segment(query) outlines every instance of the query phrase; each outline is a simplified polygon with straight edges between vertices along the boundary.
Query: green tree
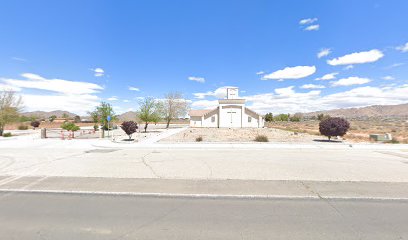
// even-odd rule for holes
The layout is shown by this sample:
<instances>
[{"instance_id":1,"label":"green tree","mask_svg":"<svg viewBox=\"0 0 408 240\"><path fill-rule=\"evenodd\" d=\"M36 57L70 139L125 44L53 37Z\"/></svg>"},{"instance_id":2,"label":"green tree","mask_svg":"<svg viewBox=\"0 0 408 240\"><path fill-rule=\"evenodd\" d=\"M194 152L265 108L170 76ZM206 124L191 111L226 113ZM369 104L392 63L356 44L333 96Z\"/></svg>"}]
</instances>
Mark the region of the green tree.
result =
<instances>
[{"instance_id":1,"label":"green tree","mask_svg":"<svg viewBox=\"0 0 408 240\"><path fill-rule=\"evenodd\" d=\"M49 117L49 121L52 122L58 117L55 115L53 115Z\"/></svg>"},{"instance_id":2,"label":"green tree","mask_svg":"<svg viewBox=\"0 0 408 240\"><path fill-rule=\"evenodd\" d=\"M11 123L16 122L19 120L19 113L21 109L22 103L21 97L17 97L14 91L1 91L0 94L0 136L2 136L6 125Z\"/></svg>"},{"instance_id":3,"label":"green tree","mask_svg":"<svg viewBox=\"0 0 408 240\"><path fill-rule=\"evenodd\" d=\"M114 111L112 107L109 103L103 102L101 102L99 106L97 106L95 110L90 114L93 120L99 122L102 126L104 130L107 130L109 126L108 125L107 117L109 116L111 117L111 121L113 121L117 120L117 118Z\"/></svg>"},{"instance_id":4,"label":"green tree","mask_svg":"<svg viewBox=\"0 0 408 240\"><path fill-rule=\"evenodd\" d=\"M138 118L145 123L144 130L146 133L149 122L158 122L160 118L160 114L161 108L160 104L158 101L151 97L147 97L142 100L139 101L139 110L137 114Z\"/></svg>"},{"instance_id":5,"label":"green tree","mask_svg":"<svg viewBox=\"0 0 408 240\"><path fill-rule=\"evenodd\" d=\"M187 114L188 108L188 104L187 100L184 99L182 93L178 92L171 92L166 94L164 100L161 101L160 106L163 117L166 122L166 128L169 128L169 123L170 125L171 120L181 117L183 117Z\"/></svg>"},{"instance_id":6,"label":"green tree","mask_svg":"<svg viewBox=\"0 0 408 240\"><path fill-rule=\"evenodd\" d=\"M62 116L62 118L68 119L69 117L69 115L67 113L63 113Z\"/></svg>"},{"instance_id":7,"label":"green tree","mask_svg":"<svg viewBox=\"0 0 408 240\"><path fill-rule=\"evenodd\" d=\"M268 122L272 122L273 120L273 114L271 113L267 113L265 116L265 121Z\"/></svg>"}]
</instances>

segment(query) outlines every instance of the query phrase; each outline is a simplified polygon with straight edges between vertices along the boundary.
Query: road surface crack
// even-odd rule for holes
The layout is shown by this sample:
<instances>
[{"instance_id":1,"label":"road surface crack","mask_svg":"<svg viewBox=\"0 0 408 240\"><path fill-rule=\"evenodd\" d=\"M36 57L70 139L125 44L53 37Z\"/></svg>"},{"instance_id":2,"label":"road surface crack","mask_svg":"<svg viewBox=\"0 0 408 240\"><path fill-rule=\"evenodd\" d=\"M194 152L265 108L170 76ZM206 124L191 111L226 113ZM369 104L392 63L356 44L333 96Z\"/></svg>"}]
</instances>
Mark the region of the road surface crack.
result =
<instances>
[{"instance_id":1,"label":"road surface crack","mask_svg":"<svg viewBox=\"0 0 408 240\"><path fill-rule=\"evenodd\" d=\"M156 172L153 168L147 161L148 154L149 155L153 153L154 152L150 152L145 155L141 157L141 159L144 165L149 168L153 175L158 178L161 179L161 178Z\"/></svg>"}]
</instances>

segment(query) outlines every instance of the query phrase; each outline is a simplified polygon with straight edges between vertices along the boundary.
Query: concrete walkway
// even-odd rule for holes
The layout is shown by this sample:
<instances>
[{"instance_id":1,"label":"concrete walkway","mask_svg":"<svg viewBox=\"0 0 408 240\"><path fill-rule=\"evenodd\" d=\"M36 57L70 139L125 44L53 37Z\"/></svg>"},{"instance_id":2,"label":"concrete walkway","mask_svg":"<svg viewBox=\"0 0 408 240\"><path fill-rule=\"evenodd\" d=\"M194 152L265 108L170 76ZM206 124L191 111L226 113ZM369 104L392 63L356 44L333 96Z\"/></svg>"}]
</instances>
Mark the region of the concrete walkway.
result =
<instances>
[{"instance_id":1,"label":"concrete walkway","mask_svg":"<svg viewBox=\"0 0 408 240\"><path fill-rule=\"evenodd\" d=\"M187 129L189 127L185 126L187 127L177 128L173 128L167 129L163 132L154 136L150 137L139 142L139 144L150 144L155 143L161 140L162 139L166 138L173 135L183 131Z\"/></svg>"}]
</instances>

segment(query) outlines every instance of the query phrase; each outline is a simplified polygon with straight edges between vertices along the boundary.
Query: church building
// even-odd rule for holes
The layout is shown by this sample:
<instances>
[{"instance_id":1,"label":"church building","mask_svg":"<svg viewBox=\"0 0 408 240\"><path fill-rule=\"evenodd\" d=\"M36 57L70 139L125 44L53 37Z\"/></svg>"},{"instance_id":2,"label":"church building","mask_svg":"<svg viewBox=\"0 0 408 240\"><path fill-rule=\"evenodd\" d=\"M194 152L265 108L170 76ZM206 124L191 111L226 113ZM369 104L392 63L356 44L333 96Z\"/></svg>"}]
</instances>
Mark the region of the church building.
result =
<instances>
[{"instance_id":1,"label":"church building","mask_svg":"<svg viewBox=\"0 0 408 240\"><path fill-rule=\"evenodd\" d=\"M203 127L226 128L260 128L264 127L264 121L263 116L250 109L245 106L245 100L238 97L239 92L238 88L226 88L227 94L226 99L218 99L219 104L217 108L212 109L202 110L192 110L189 112L190 120L190 127Z\"/></svg>"}]
</instances>

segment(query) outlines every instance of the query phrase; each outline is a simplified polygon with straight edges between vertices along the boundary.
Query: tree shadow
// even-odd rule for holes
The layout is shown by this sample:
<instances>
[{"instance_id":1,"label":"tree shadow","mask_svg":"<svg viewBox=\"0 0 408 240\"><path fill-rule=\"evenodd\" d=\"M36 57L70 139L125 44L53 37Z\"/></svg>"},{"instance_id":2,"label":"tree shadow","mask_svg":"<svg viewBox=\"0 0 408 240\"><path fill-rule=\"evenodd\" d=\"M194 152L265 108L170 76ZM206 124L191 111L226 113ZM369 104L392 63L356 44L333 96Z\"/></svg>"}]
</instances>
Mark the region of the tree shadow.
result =
<instances>
[{"instance_id":1,"label":"tree shadow","mask_svg":"<svg viewBox=\"0 0 408 240\"><path fill-rule=\"evenodd\" d=\"M333 143L342 143L342 141L340 140L335 140L321 139L313 139L313 141L318 142Z\"/></svg>"}]
</instances>

